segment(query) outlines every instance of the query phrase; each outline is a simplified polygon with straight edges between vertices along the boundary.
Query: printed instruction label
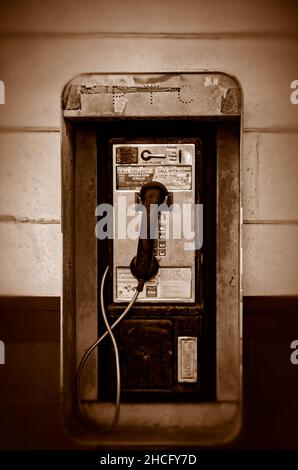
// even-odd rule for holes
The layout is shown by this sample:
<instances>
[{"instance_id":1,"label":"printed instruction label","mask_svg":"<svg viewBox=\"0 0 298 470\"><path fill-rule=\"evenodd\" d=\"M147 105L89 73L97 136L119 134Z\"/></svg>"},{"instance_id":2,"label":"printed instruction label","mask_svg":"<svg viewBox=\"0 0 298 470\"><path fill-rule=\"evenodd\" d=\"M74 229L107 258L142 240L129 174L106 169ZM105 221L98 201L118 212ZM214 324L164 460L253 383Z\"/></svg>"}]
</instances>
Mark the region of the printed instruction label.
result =
<instances>
[{"instance_id":1,"label":"printed instruction label","mask_svg":"<svg viewBox=\"0 0 298 470\"><path fill-rule=\"evenodd\" d=\"M191 289L192 285L191 272L191 267L161 267L157 275L151 280L145 284L144 290L140 293L139 298L145 300L149 299L180 300L191 299ZM129 268L123 268L117 267L116 270L117 300L130 300L133 296L137 281L131 273Z\"/></svg>"},{"instance_id":2,"label":"printed instruction label","mask_svg":"<svg viewBox=\"0 0 298 470\"><path fill-rule=\"evenodd\" d=\"M116 173L116 188L119 190L138 190L146 183L152 181L157 181L165 185L170 190L192 190L192 166L188 165L182 166L171 165L159 166L147 166L117 166Z\"/></svg>"}]
</instances>

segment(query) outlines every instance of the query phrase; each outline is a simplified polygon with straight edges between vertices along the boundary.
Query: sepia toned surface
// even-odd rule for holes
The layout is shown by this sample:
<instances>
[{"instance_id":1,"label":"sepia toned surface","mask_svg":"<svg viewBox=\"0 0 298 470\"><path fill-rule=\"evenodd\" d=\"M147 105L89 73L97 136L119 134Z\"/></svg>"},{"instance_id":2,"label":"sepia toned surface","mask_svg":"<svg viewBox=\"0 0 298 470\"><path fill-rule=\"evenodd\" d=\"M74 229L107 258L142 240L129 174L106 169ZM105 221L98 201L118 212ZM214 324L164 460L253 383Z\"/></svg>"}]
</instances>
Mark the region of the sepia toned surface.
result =
<instances>
[{"instance_id":1,"label":"sepia toned surface","mask_svg":"<svg viewBox=\"0 0 298 470\"><path fill-rule=\"evenodd\" d=\"M293 224L297 224L297 166L294 151L297 138L297 107L290 103L290 82L296 78L298 71L297 54L297 29L295 21L296 2L242 2L225 2L225 9L220 8L221 2L206 3L201 1L175 2L162 1L150 6L142 2L131 1L125 4L114 0L115 8L111 9L110 2L87 2L82 13L75 6L75 2L51 2L51 9L35 1L15 2L23 14L14 15L9 3L2 7L0 52L1 60L1 79L6 83L6 104L0 107L1 194L0 207L1 229L11 234L3 240L3 250L7 253L3 261L1 276L6 276L0 284L0 294L29 295L61 295L61 253L55 244L58 235L53 236L47 231L48 239L26 245L27 254L32 261L29 266L18 262L18 272L25 274L22 282L17 281L15 264L8 261L14 255L19 228L13 218L28 219L25 230L28 237L34 239L36 230L35 224L51 223L55 225L51 230L58 234L61 215L60 198L60 98L64 85L77 74L87 72L145 72L213 70L227 72L239 80L243 94L243 136L242 159L244 222L249 221L249 227L244 226L244 295L274 294L278 283L280 294L296 294L298 288L293 282L289 284L285 278L287 266L281 250L276 252L274 244L279 223L284 224L282 235L284 244L292 239ZM28 269L33 277L38 260L34 248L46 259L52 250L56 253L45 270L47 279L39 277L32 288ZM262 275L266 259L274 251L276 268L274 282ZM254 284L255 274L249 253L262 244L264 249L258 259L258 282ZM286 249L290 257L295 257L296 250L293 244ZM273 220L274 224L263 229L258 226ZM266 15L266 23L261 22L262 15Z\"/></svg>"},{"instance_id":2,"label":"sepia toned surface","mask_svg":"<svg viewBox=\"0 0 298 470\"><path fill-rule=\"evenodd\" d=\"M24 347L15 344L18 339L10 334L0 336L7 344L7 356L18 375L6 375L1 397L1 420L7 431L1 440L1 446L31 448L33 440L39 448L67 448L76 446L62 432L59 414L59 298L62 292L61 202L60 151L61 132L60 99L64 85L78 73L133 72L221 71L237 77L243 93L241 167L243 215L243 295L258 301L260 296L298 296L297 266L298 184L297 159L298 107L290 102L290 82L298 78L297 43L297 1L246 1L160 0L149 3L133 0L85 1L82 9L78 0L43 2L35 0L1 2L0 27L0 79L5 82L5 105L0 105L0 296L35 296L38 300L35 315L28 317L29 308L19 304L13 307L17 314L15 323L10 323L11 309L1 304L2 320L10 324L10 333L19 324L23 329L21 341L27 342L22 363L17 359ZM241 446L286 448L297 446L295 417L297 373L288 361L288 345L296 329L297 303L269 304L248 302L244 300L244 368L246 372L244 387L244 428ZM39 299L55 296L55 308L50 316ZM56 332L54 340L46 336L49 316ZM38 355L42 367L35 363L30 373L25 373L25 363L33 363ZM15 431L14 423L18 423L19 435ZM273 322L268 330L269 316Z\"/></svg>"}]
</instances>

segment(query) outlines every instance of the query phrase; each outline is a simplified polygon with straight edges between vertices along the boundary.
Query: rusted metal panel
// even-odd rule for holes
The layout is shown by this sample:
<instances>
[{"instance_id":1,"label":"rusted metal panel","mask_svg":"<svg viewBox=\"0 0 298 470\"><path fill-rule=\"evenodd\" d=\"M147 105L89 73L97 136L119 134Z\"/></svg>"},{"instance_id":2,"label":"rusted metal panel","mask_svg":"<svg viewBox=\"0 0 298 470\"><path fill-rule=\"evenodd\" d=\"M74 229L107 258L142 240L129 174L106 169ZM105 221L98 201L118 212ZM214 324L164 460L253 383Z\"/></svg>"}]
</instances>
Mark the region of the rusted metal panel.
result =
<instances>
[{"instance_id":1,"label":"rusted metal panel","mask_svg":"<svg viewBox=\"0 0 298 470\"><path fill-rule=\"evenodd\" d=\"M122 361L125 365L122 372L124 389L169 389L172 387L174 378L172 360L173 362L174 350L172 342L172 322L168 320L161 320L134 319L130 320L126 320L121 328L121 342L124 346L122 350Z\"/></svg>"},{"instance_id":2,"label":"rusted metal panel","mask_svg":"<svg viewBox=\"0 0 298 470\"><path fill-rule=\"evenodd\" d=\"M191 73L177 74L143 74L85 75L75 78L75 84L71 82L68 96L64 110L64 116L70 118L90 117L91 118L121 116L125 117L166 116L202 116L239 115L240 109L240 95L237 84L231 77L221 73L203 73L197 74Z\"/></svg>"},{"instance_id":3,"label":"rusted metal panel","mask_svg":"<svg viewBox=\"0 0 298 470\"><path fill-rule=\"evenodd\" d=\"M63 102L64 103L65 101L65 108L71 110L77 110L81 109L81 105L80 94L81 86L71 85L70 84L69 89L67 96Z\"/></svg>"},{"instance_id":4,"label":"rusted metal panel","mask_svg":"<svg viewBox=\"0 0 298 470\"><path fill-rule=\"evenodd\" d=\"M240 94L238 89L236 88L229 88L228 90L227 88L225 95L221 97L221 110L222 114L239 114L240 106Z\"/></svg>"},{"instance_id":5,"label":"rusted metal panel","mask_svg":"<svg viewBox=\"0 0 298 470\"><path fill-rule=\"evenodd\" d=\"M76 299L76 317L77 367L86 349L97 339L97 293L98 289L97 282L97 240L94 233L95 221L95 211L97 203L97 157L96 134L93 128L89 126L77 131L76 138L75 183L75 197L76 211L75 215L76 265L75 271L76 281L75 295ZM97 396L97 354L95 350L91 356L82 375L81 394L82 399L95 400Z\"/></svg>"},{"instance_id":6,"label":"rusted metal panel","mask_svg":"<svg viewBox=\"0 0 298 470\"><path fill-rule=\"evenodd\" d=\"M217 159L218 163L217 176L217 329L217 399L221 401L235 401L239 398L240 388L240 312L240 205L239 138L237 129L232 123L223 123L218 130L217 139Z\"/></svg>"}]
</instances>

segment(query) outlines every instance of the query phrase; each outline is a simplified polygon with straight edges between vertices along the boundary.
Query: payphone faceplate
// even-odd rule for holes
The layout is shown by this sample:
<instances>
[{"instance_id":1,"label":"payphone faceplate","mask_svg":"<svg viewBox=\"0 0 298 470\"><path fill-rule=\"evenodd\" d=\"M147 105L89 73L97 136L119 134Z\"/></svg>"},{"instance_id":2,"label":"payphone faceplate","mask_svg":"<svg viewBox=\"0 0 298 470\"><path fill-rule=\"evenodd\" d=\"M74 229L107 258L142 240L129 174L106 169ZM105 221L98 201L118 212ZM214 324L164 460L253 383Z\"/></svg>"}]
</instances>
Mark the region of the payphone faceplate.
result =
<instances>
[{"instance_id":1,"label":"payphone faceplate","mask_svg":"<svg viewBox=\"0 0 298 470\"><path fill-rule=\"evenodd\" d=\"M157 275L147 282L143 291L139 296L139 302L195 302L195 278L196 274L194 240L195 175L196 156L199 152L197 143L153 143L149 141L141 143L130 142L112 144L114 173L113 178L113 196L115 236L113 253L114 263L114 302L124 302L131 299L137 283L129 268L131 260L136 253L139 234L140 212L137 212L138 192L143 185L151 181L156 181L165 185L171 197L167 201L168 210L161 210L158 219L158 231L154 252L160 267Z\"/></svg>"}]
</instances>

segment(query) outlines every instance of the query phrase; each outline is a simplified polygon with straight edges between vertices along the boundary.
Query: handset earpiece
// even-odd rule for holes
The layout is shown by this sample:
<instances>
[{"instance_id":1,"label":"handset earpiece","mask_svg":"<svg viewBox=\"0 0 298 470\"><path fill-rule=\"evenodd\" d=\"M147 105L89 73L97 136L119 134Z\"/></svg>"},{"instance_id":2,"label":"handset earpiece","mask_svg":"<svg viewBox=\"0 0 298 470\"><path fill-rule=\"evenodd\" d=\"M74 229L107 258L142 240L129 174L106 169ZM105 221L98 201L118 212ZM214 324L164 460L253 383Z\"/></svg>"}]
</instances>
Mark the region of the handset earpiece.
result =
<instances>
[{"instance_id":1,"label":"handset earpiece","mask_svg":"<svg viewBox=\"0 0 298 470\"><path fill-rule=\"evenodd\" d=\"M165 201L168 194L167 188L161 183L153 181L145 184L140 191L139 196L144 208L141 221L140 230L140 235L138 243L137 254L131 261L130 268L133 275L139 281L138 290L142 291L145 282L146 282L156 275L159 269L159 263L157 259L154 255L154 243L157 237L158 227L158 211L154 210L151 206L154 205L154 209Z\"/></svg>"}]
</instances>

